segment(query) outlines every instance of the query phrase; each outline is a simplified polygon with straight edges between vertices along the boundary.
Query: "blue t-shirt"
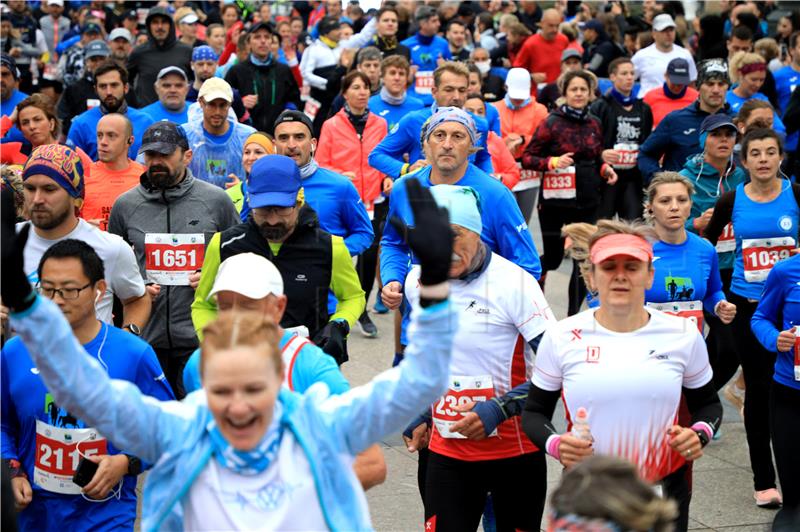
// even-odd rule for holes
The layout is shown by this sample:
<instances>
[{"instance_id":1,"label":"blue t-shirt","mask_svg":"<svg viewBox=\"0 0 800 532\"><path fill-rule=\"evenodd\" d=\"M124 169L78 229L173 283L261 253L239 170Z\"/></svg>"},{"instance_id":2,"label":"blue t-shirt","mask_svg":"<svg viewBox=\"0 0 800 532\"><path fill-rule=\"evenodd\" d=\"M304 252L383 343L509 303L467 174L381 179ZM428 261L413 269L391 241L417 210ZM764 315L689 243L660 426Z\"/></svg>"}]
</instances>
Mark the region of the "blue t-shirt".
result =
<instances>
[{"instance_id":1,"label":"blue t-shirt","mask_svg":"<svg viewBox=\"0 0 800 532\"><path fill-rule=\"evenodd\" d=\"M392 129L396 125L397 125L404 116L414 111L424 108L425 106L422 101L415 97L408 95L403 103L399 105L393 105L386 102L382 99L380 93L370 97L368 104L369 111L385 119L388 127L387 131Z\"/></svg>"},{"instance_id":2,"label":"blue t-shirt","mask_svg":"<svg viewBox=\"0 0 800 532\"><path fill-rule=\"evenodd\" d=\"M11 116L16 106L29 95L18 90L14 90L9 99L0 102L0 116ZM20 130L14 126L8 130L6 134L2 139L3 142L27 142Z\"/></svg>"},{"instance_id":3,"label":"blue t-shirt","mask_svg":"<svg viewBox=\"0 0 800 532\"><path fill-rule=\"evenodd\" d=\"M794 69L790 64L773 73L777 93L779 110L782 116L785 112L793 92L800 83L800 72ZM796 131L786 139L786 150L791 152L796 150L798 146L798 140L800 140L800 131Z\"/></svg>"},{"instance_id":4,"label":"blue t-shirt","mask_svg":"<svg viewBox=\"0 0 800 532\"><path fill-rule=\"evenodd\" d=\"M42 449L43 435L62 429L86 428L85 423L57 405L46 388L24 345L18 336L7 342L2 351L1 379L2 437L2 458L19 460L28 476L33 490L32 502L19 516L20 530L107 530L117 528L132 529L136 518L136 477L124 476L120 500L113 498L103 503L86 501L81 495L64 494L48 491L37 484L34 466L49 467L59 464L59 460L69 460L73 469L80 458L79 454L47 445ZM174 396L153 350L146 342L123 330L101 323L100 331L95 338L83 346L87 353L103 365L111 378L133 382L145 394L160 400L173 400ZM107 445L108 455L123 452L109 441ZM42 430L37 443L37 420Z\"/></svg>"},{"instance_id":5,"label":"blue t-shirt","mask_svg":"<svg viewBox=\"0 0 800 532\"><path fill-rule=\"evenodd\" d=\"M453 58L447 40L437 35L428 38L415 34L400 43L409 48L411 57L410 64L418 67L415 82L409 89L409 93L422 101L425 105L430 105L434 102L430 89L433 73L438 66L437 62L440 56L447 61ZM420 90L416 88L421 84L427 87ZM424 78L429 83L420 83Z\"/></svg>"},{"instance_id":6,"label":"blue t-shirt","mask_svg":"<svg viewBox=\"0 0 800 532\"><path fill-rule=\"evenodd\" d=\"M730 105L732 113L737 114L744 103L752 99L754 99L769 102L769 99L763 94L759 92L756 93L749 98L742 98L734 93L734 89L736 85L726 92L726 102ZM773 129L785 138L786 128L777 112L773 111Z\"/></svg>"},{"instance_id":7,"label":"blue t-shirt","mask_svg":"<svg viewBox=\"0 0 800 532\"><path fill-rule=\"evenodd\" d=\"M645 301L651 303L702 301L704 309L713 314L716 304L725 298L720 277L716 250L709 242L690 232L686 232L687 238L682 244L672 244L660 241L653 244L653 253L654 279L652 287L645 292Z\"/></svg>"},{"instance_id":8,"label":"blue t-shirt","mask_svg":"<svg viewBox=\"0 0 800 532\"><path fill-rule=\"evenodd\" d=\"M66 145L71 148L80 147L92 161L97 161L97 125L103 114L99 106L82 113L73 119L66 141ZM129 107L125 114L133 124L134 141L129 149L128 155L130 159L136 160L145 130L153 123L153 119L146 113Z\"/></svg>"},{"instance_id":9,"label":"blue t-shirt","mask_svg":"<svg viewBox=\"0 0 800 532\"><path fill-rule=\"evenodd\" d=\"M291 378L292 390L302 394L312 385L317 382L325 382L332 394L340 394L349 390L349 384L342 374L333 358L324 352L314 344L308 343L298 353L293 364ZM198 348L191 356L184 368L183 375L183 384L187 394L202 388L200 373L200 364L201 352ZM279 344L281 351L295 334L285 330Z\"/></svg>"},{"instance_id":10,"label":"blue t-shirt","mask_svg":"<svg viewBox=\"0 0 800 532\"><path fill-rule=\"evenodd\" d=\"M796 255L775 265L769 274L765 283L762 298L751 321L751 327L756 337L766 349L776 353L776 343L779 332L796 327L800 328L800 255ZM780 384L800 390L800 381L795 380L794 373L794 349L787 352L778 352L775 365L774 380ZM795 332L800 335L800 330Z\"/></svg>"},{"instance_id":11,"label":"blue t-shirt","mask_svg":"<svg viewBox=\"0 0 800 532\"><path fill-rule=\"evenodd\" d=\"M173 112L164 107L160 101L157 101L139 110L150 116L153 122L162 121L169 121L179 125L186 123L188 120L188 104L185 104L183 108L180 112Z\"/></svg>"},{"instance_id":12,"label":"blue t-shirt","mask_svg":"<svg viewBox=\"0 0 800 532\"><path fill-rule=\"evenodd\" d=\"M774 200L764 203L758 203L751 200L744 191L744 184L737 185L732 215L732 222L736 244L736 256L731 286L732 291L742 297L759 300L763 290L764 281L746 281L742 244L744 240L755 239L775 239L783 237L791 237L794 241L794 247L797 247L798 225L800 221L800 210L795 199L790 182L783 179L781 193ZM760 262L764 262L759 258L760 252L756 257ZM768 253L767 260L773 260ZM755 251L748 251L749 256Z\"/></svg>"}]
</instances>

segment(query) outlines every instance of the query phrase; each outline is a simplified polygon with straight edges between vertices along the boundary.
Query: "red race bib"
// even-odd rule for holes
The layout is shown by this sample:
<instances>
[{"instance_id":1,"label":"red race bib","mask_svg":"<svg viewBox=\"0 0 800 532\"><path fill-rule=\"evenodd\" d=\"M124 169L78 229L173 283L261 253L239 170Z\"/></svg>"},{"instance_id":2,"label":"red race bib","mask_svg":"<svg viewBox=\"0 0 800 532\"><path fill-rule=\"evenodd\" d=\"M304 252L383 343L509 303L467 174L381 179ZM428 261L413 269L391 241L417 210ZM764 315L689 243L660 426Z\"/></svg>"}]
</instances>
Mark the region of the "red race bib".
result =
<instances>
[{"instance_id":1,"label":"red race bib","mask_svg":"<svg viewBox=\"0 0 800 532\"><path fill-rule=\"evenodd\" d=\"M449 390L433 407L432 415L434 424L440 435L444 438L466 439L462 434L450 432L450 427L463 418L463 414L453 409L457 406L463 406L471 402L489 401L495 395L492 378L489 374L481 376L451 376ZM489 436L496 436L496 430Z\"/></svg>"},{"instance_id":2,"label":"red race bib","mask_svg":"<svg viewBox=\"0 0 800 532\"><path fill-rule=\"evenodd\" d=\"M434 86L434 71L417 71L415 75L415 92L418 94L431 94L432 90Z\"/></svg>"},{"instance_id":3,"label":"red race bib","mask_svg":"<svg viewBox=\"0 0 800 532\"><path fill-rule=\"evenodd\" d=\"M636 143L619 143L614 145L613 149L619 152L619 156L620 158L618 162L612 165L616 169L634 169L637 165L639 150L639 145Z\"/></svg>"},{"instance_id":4,"label":"red race bib","mask_svg":"<svg viewBox=\"0 0 800 532\"><path fill-rule=\"evenodd\" d=\"M545 172L542 182L543 194L543 199L572 199L576 198L576 171L574 165L566 168L549 170Z\"/></svg>"},{"instance_id":5,"label":"red race bib","mask_svg":"<svg viewBox=\"0 0 800 532\"><path fill-rule=\"evenodd\" d=\"M202 267L205 248L203 234L174 234L148 233L145 237L145 263L147 280L162 285L189 285L189 275Z\"/></svg>"},{"instance_id":6,"label":"red race bib","mask_svg":"<svg viewBox=\"0 0 800 532\"><path fill-rule=\"evenodd\" d=\"M735 251L736 246L732 223L729 223L725 225L716 245L716 249L718 253L722 253Z\"/></svg>"},{"instance_id":7,"label":"red race bib","mask_svg":"<svg viewBox=\"0 0 800 532\"><path fill-rule=\"evenodd\" d=\"M647 307L672 315L679 316L687 319L694 323L702 335L704 326L703 315L703 307L701 301L682 301L680 302L656 303L646 303Z\"/></svg>"},{"instance_id":8,"label":"red race bib","mask_svg":"<svg viewBox=\"0 0 800 532\"><path fill-rule=\"evenodd\" d=\"M34 483L48 491L65 494L80 494L82 489L71 481L83 456L103 455L107 454L107 441L94 428L72 429L54 427L42 421L36 420L36 455L34 469Z\"/></svg>"},{"instance_id":9,"label":"red race bib","mask_svg":"<svg viewBox=\"0 0 800 532\"><path fill-rule=\"evenodd\" d=\"M760 282L765 280L773 266L778 262L786 259L790 257L790 250L795 249L795 240L791 237L775 237L777 238L754 239L745 239L742 243L742 256L744 268L744 277L747 282Z\"/></svg>"}]
</instances>

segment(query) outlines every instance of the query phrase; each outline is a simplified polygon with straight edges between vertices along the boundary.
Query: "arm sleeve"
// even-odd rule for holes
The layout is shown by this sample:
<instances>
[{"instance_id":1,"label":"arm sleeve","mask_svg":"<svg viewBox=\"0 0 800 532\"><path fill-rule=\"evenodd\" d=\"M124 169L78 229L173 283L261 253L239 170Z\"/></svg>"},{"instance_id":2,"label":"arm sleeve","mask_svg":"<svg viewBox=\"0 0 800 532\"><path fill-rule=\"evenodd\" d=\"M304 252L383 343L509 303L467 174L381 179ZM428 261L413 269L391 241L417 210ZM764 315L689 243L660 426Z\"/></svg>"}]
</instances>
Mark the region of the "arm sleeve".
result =
<instances>
[{"instance_id":1,"label":"arm sleeve","mask_svg":"<svg viewBox=\"0 0 800 532\"><path fill-rule=\"evenodd\" d=\"M710 241L715 246L725 226L731 221L733 208L735 197L735 189L724 193L717 201L711 218L704 232L704 237Z\"/></svg>"},{"instance_id":2,"label":"arm sleeve","mask_svg":"<svg viewBox=\"0 0 800 532\"><path fill-rule=\"evenodd\" d=\"M323 90L327 88L328 79L314 74L313 71L316 69L315 46L312 45L303 53L300 64L300 68L303 78L311 87Z\"/></svg>"},{"instance_id":3,"label":"arm sleeve","mask_svg":"<svg viewBox=\"0 0 800 532\"><path fill-rule=\"evenodd\" d=\"M499 203L491 208L496 209L494 229L496 242L498 243L498 253L508 260L517 265L537 279L541 276L541 264L539 256L527 225L511 192L503 186Z\"/></svg>"},{"instance_id":4,"label":"arm sleeve","mask_svg":"<svg viewBox=\"0 0 800 532\"><path fill-rule=\"evenodd\" d=\"M332 262L331 289L337 300L336 312L331 316L330 320L341 319L347 320L351 328L353 327L365 308L365 294L362 288L350 255L341 237L331 236L332 248Z\"/></svg>"},{"instance_id":5,"label":"arm sleeve","mask_svg":"<svg viewBox=\"0 0 800 532\"><path fill-rule=\"evenodd\" d=\"M383 285L396 281L403 285L409 270L410 258L410 250L404 239L390 222L393 217L399 216L398 204L405 201L404 183L399 183L392 190L389 200L389 208L381 242L380 263L380 277Z\"/></svg>"},{"instance_id":6,"label":"arm sleeve","mask_svg":"<svg viewBox=\"0 0 800 532\"><path fill-rule=\"evenodd\" d=\"M220 265L220 233L215 233L206 249L199 283L195 291L195 297L191 306L191 316L198 338L202 340L202 330L207 324L215 319L217 315L217 308L215 303L207 297L210 293Z\"/></svg>"},{"instance_id":7,"label":"arm sleeve","mask_svg":"<svg viewBox=\"0 0 800 532\"><path fill-rule=\"evenodd\" d=\"M668 148L670 141L670 119L668 115L660 123L640 148L638 159L638 167L642 174L645 184L649 183L652 178L653 174L661 170L659 160Z\"/></svg>"},{"instance_id":8,"label":"arm sleeve","mask_svg":"<svg viewBox=\"0 0 800 532\"><path fill-rule=\"evenodd\" d=\"M350 454L357 454L388 434L401 430L415 417L432 403L446 390L452 349L452 342L456 329L457 319L447 300L415 313L404 360L401 364L378 375L367 384L353 389L341 395L330 397L319 406L320 414L329 421L331 436L339 439Z\"/></svg>"},{"instance_id":9,"label":"arm sleeve","mask_svg":"<svg viewBox=\"0 0 800 532\"><path fill-rule=\"evenodd\" d=\"M719 302L726 299L724 292L723 292L721 279L719 271L718 257L715 248L710 251L711 263L711 269L707 282L706 295L703 301L704 309L713 314L716 306Z\"/></svg>"},{"instance_id":10,"label":"arm sleeve","mask_svg":"<svg viewBox=\"0 0 800 532\"><path fill-rule=\"evenodd\" d=\"M342 213L345 218L344 225L350 231L344 239L345 244L351 256L355 256L361 254L371 246L375 238L371 221L364 205L354 185L349 180L346 184L346 198L343 203Z\"/></svg>"},{"instance_id":11,"label":"arm sleeve","mask_svg":"<svg viewBox=\"0 0 800 532\"><path fill-rule=\"evenodd\" d=\"M331 394L338 395L344 393L350 389L350 385L340 370L333 357L329 356L314 345L307 345L298 353L293 370L292 379L294 390L302 394L316 382L325 382Z\"/></svg>"},{"instance_id":12,"label":"arm sleeve","mask_svg":"<svg viewBox=\"0 0 800 532\"><path fill-rule=\"evenodd\" d=\"M372 18L362 29L360 32L352 36L348 39L339 43L339 47L344 48L360 48L369 45L376 31L377 18Z\"/></svg>"},{"instance_id":13,"label":"arm sleeve","mask_svg":"<svg viewBox=\"0 0 800 532\"><path fill-rule=\"evenodd\" d=\"M163 402L143 394L133 382L111 379L99 362L87 354L74 336L68 323L55 303L38 296L32 307L22 313L10 315L12 325L22 338L46 386L58 404L109 438L117 446L147 462L155 463L165 451L177 448L194 421L192 408L174 401ZM41 330L47 330L48 334L41 334Z\"/></svg>"},{"instance_id":14,"label":"arm sleeve","mask_svg":"<svg viewBox=\"0 0 800 532\"><path fill-rule=\"evenodd\" d=\"M540 449L545 449L548 438L553 435L559 434L552 423L552 417L557 403L560 397L560 390L552 391L544 390L531 383L522 415L522 424L523 430L530 440Z\"/></svg>"},{"instance_id":15,"label":"arm sleeve","mask_svg":"<svg viewBox=\"0 0 800 532\"><path fill-rule=\"evenodd\" d=\"M562 387L562 372L558 358L557 348L550 332L546 331L541 340L535 363L532 379L532 383L537 387L543 390L550 391L559 391Z\"/></svg>"},{"instance_id":16,"label":"arm sleeve","mask_svg":"<svg viewBox=\"0 0 800 532\"><path fill-rule=\"evenodd\" d=\"M404 165L403 156L405 153L410 152L414 142L419 142L419 131L416 132L417 138L413 137L407 114L372 151L368 157L368 161L371 166L380 172L388 176L395 178L400 177ZM412 164L416 161L408 161Z\"/></svg>"},{"instance_id":17,"label":"arm sleeve","mask_svg":"<svg viewBox=\"0 0 800 532\"><path fill-rule=\"evenodd\" d=\"M761 298L751 320L751 328L755 336L765 349L775 353L777 349L777 341L780 331L779 327L783 326L779 319L785 299L785 290L788 285L788 281L783 279L781 268L773 268L766 279Z\"/></svg>"},{"instance_id":18,"label":"arm sleeve","mask_svg":"<svg viewBox=\"0 0 800 532\"><path fill-rule=\"evenodd\" d=\"M683 393L686 399L688 409L691 415L692 424L701 423L708 425L712 434L716 433L721 423L723 412L723 408L712 381L698 388L683 388Z\"/></svg>"}]
</instances>

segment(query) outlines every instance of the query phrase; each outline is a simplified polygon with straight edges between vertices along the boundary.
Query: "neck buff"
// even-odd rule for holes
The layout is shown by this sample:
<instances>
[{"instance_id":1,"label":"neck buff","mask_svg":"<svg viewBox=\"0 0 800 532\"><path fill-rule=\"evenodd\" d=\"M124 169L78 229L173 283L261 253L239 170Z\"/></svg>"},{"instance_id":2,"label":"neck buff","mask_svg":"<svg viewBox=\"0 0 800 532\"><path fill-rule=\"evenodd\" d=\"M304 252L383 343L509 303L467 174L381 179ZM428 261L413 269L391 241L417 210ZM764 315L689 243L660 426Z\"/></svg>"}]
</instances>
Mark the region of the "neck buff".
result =
<instances>
[{"instance_id":1,"label":"neck buff","mask_svg":"<svg viewBox=\"0 0 800 532\"><path fill-rule=\"evenodd\" d=\"M676 94L671 92L667 83L665 82L663 85L663 91L666 97L668 98L677 100L683 97L687 91L688 85L683 87L683 88L680 92Z\"/></svg>"},{"instance_id":2,"label":"neck buff","mask_svg":"<svg viewBox=\"0 0 800 532\"><path fill-rule=\"evenodd\" d=\"M269 53L266 59L262 60L258 59L255 55L251 53L249 57L251 62L252 63L257 66L268 66L272 64L273 57L271 53Z\"/></svg>"},{"instance_id":3,"label":"neck buff","mask_svg":"<svg viewBox=\"0 0 800 532\"><path fill-rule=\"evenodd\" d=\"M381 37L375 34L374 41L376 45L384 50L391 50L397 47L399 43L397 37L395 36Z\"/></svg>"},{"instance_id":4,"label":"neck buff","mask_svg":"<svg viewBox=\"0 0 800 532\"><path fill-rule=\"evenodd\" d=\"M531 103L531 99L530 97L524 100L522 104L518 106L514 105L510 97L506 94L504 101L507 107L512 110L516 110L521 109L525 107Z\"/></svg>"},{"instance_id":5,"label":"neck buff","mask_svg":"<svg viewBox=\"0 0 800 532\"><path fill-rule=\"evenodd\" d=\"M353 125L359 135L363 133L364 128L368 119L369 113L369 107L366 107L363 113L359 115L354 114L347 102L345 102L343 108L347 117Z\"/></svg>"},{"instance_id":6,"label":"neck buff","mask_svg":"<svg viewBox=\"0 0 800 532\"><path fill-rule=\"evenodd\" d=\"M610 95L619 103L624 106L630 106L634 104L636 98L634 97L632 91L630 95L626 96L612 86L610 90Z\"/></svg>"},{"instance_id":7,"label":"neck buff","mask_svg":"<svg viewBox=\"0 0 800 532\"><path fill-rule=\"evenodd\" d=\"M210 434L213 455L222 466L239 474L249 476L257 475L266 471L277 455L280 447L282 432L280 421L282 410L281 404L277 401L274 408L272 421L260 443L253 449L249 451L236 450L227 442L213 419L206 427Z\"/></svg>"},{"instance_id":8,"label":"neck buff","mask_svg":"<svg viewBox=\"0 0 800 532\"><path fill-rule=\"evenodd\" d=\"M405 91L401 97L395 97L391 95L386 87L382 86L380 90L380 96L381 100L390 105L401 105L405 102L407 97L407 93Z\"/></svg>"},{"instance_id":9,"label":"neck buff","mask_svg":"<svg viewBox=\"0 0 800 532\"><path fill-rule=\"evenodd\" d=\"M306 179L315 173L319 168L318 164L312 156L309 162L305 165L299 168L302 179Z\"/></svg>"},{"instance_id":10,"label":"neck buff","mask_svg":"<svg viewBox=\"0 0 800 532\"><path fill-rule=\"evenodd\" d=\"M565 115L574 119L582 121L585 120L588 114L588 107L584 107L583 109L578 109L571 107L566 104L561 104L560 109Z\"/></svg>"},{"instance_id":11,"label":"neck buff","mask_svg":"<svg viewBox=\"0 0 800 532\"><path fill-rule=\"evenodd\" d=\"M332 49L335 49L338 45L338 43L329 38L325 36L320 36L320 41L322 42L327 46Z\"/></svg>"}]
</instances>

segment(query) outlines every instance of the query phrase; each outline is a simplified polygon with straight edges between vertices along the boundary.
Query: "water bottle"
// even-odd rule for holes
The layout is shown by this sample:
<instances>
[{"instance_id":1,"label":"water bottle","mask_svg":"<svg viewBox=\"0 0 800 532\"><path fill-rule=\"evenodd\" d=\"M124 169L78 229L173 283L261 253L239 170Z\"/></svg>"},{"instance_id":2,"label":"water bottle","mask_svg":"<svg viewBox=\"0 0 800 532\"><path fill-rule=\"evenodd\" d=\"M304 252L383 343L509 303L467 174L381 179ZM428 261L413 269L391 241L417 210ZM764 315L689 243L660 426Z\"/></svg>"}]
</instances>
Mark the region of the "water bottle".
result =
<instances>
[{"instance_id":1,"label":"water bottle","mask_svg":"<svg viewBox=\"0 0 800 532\"><path fill-rule=\"evenodd\" d=\"M588 420L588 413L585 407L581 407L577 409L573 423L571 433L573 437L589 441L593 441L593 437L590 431Z\"/></svg>"}]
</instances>

